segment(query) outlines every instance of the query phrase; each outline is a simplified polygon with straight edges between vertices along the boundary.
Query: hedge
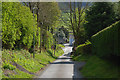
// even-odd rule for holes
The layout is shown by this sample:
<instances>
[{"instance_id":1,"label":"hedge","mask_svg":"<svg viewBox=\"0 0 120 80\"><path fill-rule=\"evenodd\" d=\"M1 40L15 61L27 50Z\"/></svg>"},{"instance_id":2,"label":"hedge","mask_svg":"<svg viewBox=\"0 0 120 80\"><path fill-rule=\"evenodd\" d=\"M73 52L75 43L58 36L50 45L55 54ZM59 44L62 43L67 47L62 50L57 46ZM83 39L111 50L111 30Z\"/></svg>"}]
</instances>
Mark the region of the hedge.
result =
<instances>
[{"instance_id":1,"label":"hedge","mask_svg":"<svg viewBox=\"0 0 120 80\"><path fill-rule=\"evenodd\" d=\"M91 54L91 42L88 41L86 42L85 43L78 46L77 46L75 54L77 56L81 54Z\"/></svg>"},{"instance_id":2,"label":"hedge","mask_svg":"<svg viewBox=\"0 0 120 80\"><path fill-rule=\"evenodd\" d=\"M119 44L120 36L119 38L120 34L120 21L117 22L106 28L100 31L91 37L92 47L92 52L100 57L106 56L110 57L109 56L113 55L120 56L120 42Z\"/></svg>"}]
</instances>

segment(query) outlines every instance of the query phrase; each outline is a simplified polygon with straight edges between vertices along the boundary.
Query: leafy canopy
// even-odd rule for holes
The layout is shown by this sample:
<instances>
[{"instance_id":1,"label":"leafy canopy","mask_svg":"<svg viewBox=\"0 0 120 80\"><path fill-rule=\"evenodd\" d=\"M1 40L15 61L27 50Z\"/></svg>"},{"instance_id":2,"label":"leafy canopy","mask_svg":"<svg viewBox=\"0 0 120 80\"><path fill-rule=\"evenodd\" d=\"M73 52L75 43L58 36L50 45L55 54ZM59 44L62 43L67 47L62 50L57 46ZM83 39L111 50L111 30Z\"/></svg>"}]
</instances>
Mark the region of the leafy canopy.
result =
<instances>
[{"instance_id":1,"label":"leafy canopy","mask_svg":"<svg viewBox=\"0 0 120 80\"><path fill-rule=\"evenodd\" d=\"M105 28L106 27L107 27L113 23L115 19L115 14L113 10L112 3L104 2L100 3L96 2L97 3L93 3L93 4L86 12L86 22L85 27L87 34L89 37L101 30Z\"/></svg>"},{"instance_id":2,"label":"leafy canopy","mask_svg":"<svg viewBox=\"0 0 120 80\"><path fill-rule=\"evenodd\" d=\"M2 25L3 23L2 28L2 37L3 47L9 48L13 48L15 44L17 45L21 44L26 46L29 47L32 45L33 37L33 32L35 35L36 31L36 18L34 18L32 13L31 12L29 8L24 6L18 2L3 2L2 11Z\"/></svg>"}]
</instances>

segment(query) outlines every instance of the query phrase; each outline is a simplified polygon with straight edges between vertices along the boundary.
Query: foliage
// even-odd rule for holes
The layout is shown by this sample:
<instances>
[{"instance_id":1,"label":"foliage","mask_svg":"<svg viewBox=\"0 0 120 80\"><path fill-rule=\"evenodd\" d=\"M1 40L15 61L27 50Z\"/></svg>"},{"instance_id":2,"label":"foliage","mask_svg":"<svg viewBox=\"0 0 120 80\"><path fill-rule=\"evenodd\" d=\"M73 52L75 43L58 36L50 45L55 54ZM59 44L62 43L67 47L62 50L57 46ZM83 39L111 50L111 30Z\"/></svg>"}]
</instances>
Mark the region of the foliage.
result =
<instances>
[{"instance_id":1,"label":"foliage","mask_svg":"<svg viewBox=\"0 0 120 80\"><path fill-rule=\"evenodd\" d=\"M113 3L113 8L115 12L116 17L116 21L119 21L120 19L120 1L118 2Z\"/></svg>"},{"instance_id":2,"label":"foliage","mask_svg":"<svg viewBox=\"0 0 120 80\"><path fill-rule=\"evenodd\" d=\"M23 68L25 68L27 70L33 72L33 71L36 72L36 68L37 70L43 67L43 65L39 65L39 63L36 60L33 59L30 53L27 51L26 50L17 51L17 50L11 50L10 52L9 50L5 50L2 52L3 54L2 56L3 56L3 61L6 60L10 63L11 62L12 63L12 62L15 62L24 67ZM5 55L7 55L7 57ZM8 55L8 54L10 54ZM4 64L4 63L3 63ZM36 64L35 64L36 63ZM38 66L39 65L39 66Z\"/></svg>"},{"instance_id":3,"label":"foliage","mask_svg":"<svg viewBox=\"0 0 120 80\"><path fill-rule=\"evenodd\" d=\"M33 17L33 15L28 7L23 6L23 5L18 2L17 3L11 2L3 2L2 5L2 25L3 23L2 28L2 39L3 47L6 48L12 48L16 46L18 47L18 45L27 46L27 48L30 48L32 44L33 38L33 33L36 37L36 21Z\"/></svg>"},{"instance_id":4,"label":"foliage","mask_svg":"<svg viewBox=\"0 0 120 80\"><path fill-rule=\"evenodd\" d=\"M55 33L54 34L55 41L58 43L63 43L67 41L68 41L69 33L67 29L62 26L61 28L56 29Z\"/></svg>"},{"instance_id":5,"label":"foliage","mask_svg":"<svg viewBox=\"0 0 120 80\"><path fill-rule=\"evenodd\" d=\"M119 70L119 69L118 65L115 65L110 62L104 60L96 56L90 56L89 58L86 56L87 57L83 56L85 57L80 56L79 59L81 58L88 59L85 65L80 72L82 73L84 77L89 78L90 78L90 80L92 79L91 78L94 80L94 78L103 78L101 79L106 78L119 78L119 74L120 74L118 70Z\"/></svg>"},{"instance_id":6,"label":"foliage","mask_svg":"<svg viewBox=\"0 0 120 80\"><path fill-rule=\"evenodd\" d=\"M5 60L5 61L2 66L4 69L14 70L16 67L17 66L14 66Z\"/></svg>"},{"instance_id":7,"label":"foliage","mask_svg":"<svg viewBox=\"0 0 120 80\"><path fill-rule=\"evenodd\" d=\"M83 25L85 21L85 13L83 7L80 12L78 8L75 8L75 11L72 12L72 17L71 15L72 19L72 23L71 25L70 18L70 12L65 12L67 13L62 12L61 15L61 16L58 22L60 23L56 25L59 26L57 27L64 26L65 29L67 29L67 31L73 32L75 39L76 42L74 42L78 45L84 43L86 39L85 32ZM68 33L64 31L66 38L68 38ZM74 17L75 19L75 15L73 14L76 14L76 21L75 21ZM79 20L79 15L80 17L80 23ZM74 27L74 32L73 30ZM73 27L72 25L73 23Z\"/></svg>"},{"instance_id":8,"label":"foliage","mask_svg":"<svg viewBox=\"0 0 120 80\"><path fill-rule=\"evenodd\" d=\"M55 2L44 2L42 3L38 3L37 5L39 9L39 13L38 18L39 20L38 21L43 23L43 28L45 29L53 27L51 26L55 24L58 19L60 15L60 11L57 3Z\"/></svg>"},{"instance_id":9,"label":"foliage","mask_svg":"<svg viewBox=\"0 0 120 80\"><path fill-rule=\"evenodd\" d=\"M67 40L66 35L63 30L62 31L59 27L58 31L57 29L54 35L54 37L56 40L63 39L64 41Z\"/></svg>"},{"instance_id":10,"label":"foliage","mask_svg":"<svg viewBox=\"0 0 120 80\"><path fill-rule=\"evenodd\" d=\"M2 30L2 2L0 0L0 40L2 38L1 34ZM0 74L0 76L1 76L1 75ZM1 78L0 77L0 79L1 79Z\"/></svg>"},{"instance_id":11,"label":"foliage","mask_svg":"<svg viewBox=\"0 0 120 80\"><path fill-rule=\"evenodd\" d=\"M44 48L49 48L49 45L47 45L47 40L50 38L47 36L50 36L46 33L49 33L46 31L51 31L52 35L54 31L54 29L56 26L55 25L60 15L60 10L58 6L58 3L56 2L42 2L44 3L38 2L24 2L23 4L28 7L30 8L31 12L33 12L37 15L37 19L38 27L40 27L40 33L41 33L40 35L38 31L37 34L39 34L41 37L38 38L42 40L41 41L37 40L38 42L37 46L38 45L39 48L39 41L40 43L42 46L43 47L40 46L40 50L42 47Z\"/></svg>"},{"instance_id":12,"label":"foliage","mask_svg":"<svg viewBox=\"0 0 120 80\"><path fill-rule=\"evenodd\" d=\"M60 44L55 44L57 45L56 49L62 48L65 47L64 45Z\"/></svg>"},{"instance_id":13,"label":"foliage","mask_svg":"<svg viewBox=\"0 0 120 80\"><path fill-rule=\"evenodd\" d=\"M107 56L115 55L120 56L119 52L120 54L120 46L119 48L120 42L119 44L120 36L119 38L120 32L120 21L119 21L106 28L100 31L94 35L93 35L91 39L92 39L92 46L93 48L92 49L94 54L95 54L101 57L106 57L104 56L108 57Z\"/></svg>"},{"instance_id":14,"label":"foliage","mask_svg":"<svg viewBox=\"0 0 120 80\"><path fill-rule=\"evenodd\" d=\"M56 58L64 53L62 49L58 48L60 49L56 49L55 54L54 56L53 53L54 55L54 50L49 49L51 50L50 51L52 55L52 56L47 51L43 51L43 49L41 53L37 53L35 54L35 58L32 58L32 54L31 54L26 50L21 50L23 49L19 50L7 50L3 49L2 53L3 67L2 69L7 69L5 68L12 70L14 70L16 73L9 74L9 78L30 78L34 75L29 74L19 70L19 69L12 65L13 62L15 62L20 65L28 71L31 72L35 73L45 66L47 64L50 62L54 61ZM5 75L2 77L6 77ZM59 46L58 44L57 47ZM4 72L3 73L4 75Z\"/></svg>"},{"instance_id":15,"label":"foliage","mask_svg":"<svg viewBox=\"0 0 120 80\"><path fill-rule=\"evenodd\" d=\"M58 4L55 2L46 3L42 2L44 3L39 3L37 4L39 9L38 20L39 23L43 23L44 24L40 24L40 25L42 32L42 46L47 49L48 49L52 46L50 45L53 45L54 40L52 35L54 31L54 27L56 27L54 25L58 19L60 14L60 9L59 11ZM47 31L51 31L51 33L49 32Z\"/></svg>"},{"instance_id":16,"label":"foliage","mask_svg":"<svg viewBox=\"0 0 120 80\"><path fill-rule=\"evenodd\" d=\"M55 41L53 37L52 32L51 34L48 30L46 34L47 35L43 34L46 35L44 37L46 41L44 41L44 42L46 49L50 49L52 45L53 45Z\"/></svg>"},{"instance_id":17,"label":"foliage","mask_svg":"<svg viewBox=\"0 0 120 80\"><path fill-rule=\"evenodd\" d=\"M59 36L63 38L65 37L65 33L61 30Z\"/></svg>"},{"instance_id":18,"label":"foliage","mask_svg":"<svg viewBox=\"0 0 120 80\"><path fill-rule=\"evenodd\" d=\"M56 23L55 25L57 28L61 28L59 27L64 26L65 29L66 27L69 31L73 29L70 27L70 18L69 17L70 13L68 12L64 13L66 12L61 12L61 16L60 17Z\"/></svg>"},{"instance_id":19,"label":"foliage","mask_svg":"<svg viewBox=\"0 0 120 80\"><path fill-rule=\"evenodd\" d=\"M78 43L81 44L85 43L85 42L87 38L86 36L84 27L81 27L79 31L79 33L77 33L77 37L79 41Z\"/></svg>"},{"instance_id":20,"label":"foliage","mask_svg":"<svg viewBox=\"0 0 120 80\"><path fill-rule=\"evenodd\" d=\"M8 74L10 75L8 79L11 78L31 78L35 75L27 73L22 71L18 69L17 69L15 70L17 74ZM3 77L4 79L4 76ZM5 77L6 77L6 76L5 75Z\"/></svg>"},{"instance_id":21,"label":"foliage","mask_svg":"<svg viewBox=\"0 0 120 80\"><path fill-rule=\"evenodd\" d=\"M75 61L80 61L78 62L83 61L88 61L90 57L90 55L86 54L81 54L78 56L72 56L72 59Z\"/></svg>"},{"instance_id":22,"label":"foliage","mask_svg":"<svg viewBox=\"0 0 120 80\"><path fill-rule=\"evenodd\" d=\"M77 56L81 54L91 54L91 42L87 40L84 44L79 44L81 45L77 46L75 53L75 56Z\"/></svg>"},{"instance_id":23,"label":"foliage","mask_svg":"<svg viewBox=\"0 0 120 80\"><path fill-rule=\"evenodd\" d=\"M84 43L85 42L81 41L82 39L80 34L81 30L81 27L82 29L84 22L85 24L85 13L86 15L85 11L87 8L89 3L87 1L86 3L83 8L83 2L81 2L75 3L75 1L73 6L74 6L73 8L70 1L70 18L71 26L70 26L72 29L75 41L74 47L75 45L75 47L79 45ZM77 9L76 7L77 5Z\"/></svg>"},{"instance_id":24,"label":"foliage","mask_svg":"<svg viewBox=\"0 0 120 80\"><path fill-rule=\"evenodd\" d=\"M61 31L61 29L64 33L66 38L69 38L69 33L67 29L66 28L65 29L63 25L60 29L59 27L59 31Z\"/></svg>"},{"instance_id":25,"label":"foliage","mask_svg":"<svg viewBox=\"0 0 120 80\"><path fill-rule=\"evenodd\" d=\"M104 2L100 3L97 2L93 3L93 4L86 12L86 16L85 21L86 19L85 28L86 32L89 38L94 34L103 29L109 26L113 23L114 23L115 19L115 12L114 12L112 3Z\"/></svg>"},{"instance_id":26,"label":"foliage","mask_svg":"<svg viewBox=\"0 0 120 80\"><path fill-rule=\"evenodd\" d=\"M62 49L57 47L57 49L55 51L55 55L57 58L63 54L64 52Z\"/></svg>"},{"instance_id":27,"label":"foliage","mask_svg":"<svg viewBox=\"0 0 120 80\"><path fill-rule=\"evenodd\" d=\"M50 49L47 51L52 58L56 59L65 52L61 49L59 48L55 50L54 49Z\"/></svg>"}]
</instances>

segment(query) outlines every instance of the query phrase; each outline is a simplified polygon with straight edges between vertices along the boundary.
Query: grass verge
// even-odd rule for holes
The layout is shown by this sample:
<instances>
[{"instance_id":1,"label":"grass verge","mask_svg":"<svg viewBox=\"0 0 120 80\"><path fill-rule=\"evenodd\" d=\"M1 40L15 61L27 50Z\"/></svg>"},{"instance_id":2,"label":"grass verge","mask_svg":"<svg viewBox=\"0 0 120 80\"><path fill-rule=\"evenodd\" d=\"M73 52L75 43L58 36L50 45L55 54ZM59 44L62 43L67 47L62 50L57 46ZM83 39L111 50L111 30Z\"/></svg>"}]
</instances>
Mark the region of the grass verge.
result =
<instances>
[{"instance_id":1,"label":"grass verge","mask_svg":"<svg viewBox=\"0 0 120 80\"><path fill-rule=\"evenodd\" d=\"M80 69L80 71L85 78L119 78L120 74L119 69L120 71L120 67L118 65L114 65L114 64L108 61L102 59L96 56L88 56L84 55L80 55L76 57L73 57L73 60L80 61L86 61L86 63L84 67L83 67L81 71Z\"/></svg>"},{"instance_id":2,"label":"grass verge","mask_svg":"<svg viewBox=\"0 0 120 80\"><path fill-rule=\"evenodd\" d=\"M2 62L3 60L2 65L3 63L2 68L3 73L2 76L4 78L32 78L34 75L34 73L38 72L41 68L45 67L46 64L50 64L48 63L54 61L57 57L62 55L65 52L60 48L55 51L55 56L52 49L51 51L51 49L47 51L43 50L42 51L41 53L37 53L39 52L38 50L36 54L35 52L35 58L32 58L32 54L30 53L26 50L5 50L5 48L2 52ZM13 63L16 63L18 66L13 65ZM32 72L33 74L31 74Z\"/></svg>"}]
</instances>

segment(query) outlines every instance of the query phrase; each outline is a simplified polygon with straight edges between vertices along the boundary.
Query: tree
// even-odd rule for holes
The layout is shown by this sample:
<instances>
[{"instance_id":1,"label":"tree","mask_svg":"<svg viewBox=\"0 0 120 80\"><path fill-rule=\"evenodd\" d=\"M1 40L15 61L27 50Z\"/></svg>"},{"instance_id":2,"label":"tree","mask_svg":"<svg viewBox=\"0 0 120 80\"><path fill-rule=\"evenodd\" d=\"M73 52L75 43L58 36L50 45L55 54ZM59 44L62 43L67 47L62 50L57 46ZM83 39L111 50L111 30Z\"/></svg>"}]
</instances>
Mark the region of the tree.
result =
<instances>
[{"instance_id":1,"label":"tree","mask_svg":"<svg viewBox=\"0 0 120 80\"><path fill-rule=\"evenodd\" d=\"M79 45L80 44L84 43L84 41L79 39L81 39L80 32L81 34L81 27L82 29L84 22L85 24L85 18L84 20L85 16L85 11L87 8L89 4L90 3L86 3L83 7L82 3L83 4L82 2L75 3L74 1L74 5L72 9L72 5L70 1L70 18L71 26L73 33L75 41L75 46ZM77 7L76 8L76 6L77 6Z\"/></svg>"},{"instance_id":2,"label":"tree","mask_svg":"<svg viewBox=\"0 0 120 80\"><path fill-rule=\"evenodd\" d=\"M70 24L70 17L69 19L70 15L69 17L70 13L68 12L64 13L66 12L61 12L61 15L56 26L60 27L63 26L65 26L63 27L69 30L72 30L70 26L69 28ZM59 23L59 24L58 25L58 23Z\"/></svg>"},{"instance_id":3,"label":"tree","mask_svg":"<svg viewBox=\"0 0 120 80\"><path fill-rule=\"evenodd\" d=\"M60 27L58 30L56 30L55 34L54 32L54 37L57 41L59 43L63 43L67 40L66 36L64 32Z\"/></svg>"},{"instance_id":4,"label":"tree","mask_svg":"<svg viewBox=\"0 0 120 80\"><path fill-rule=\"evenodd\" d=\"M115 20L115 14L113 10L112 3L104 2L100 3L96 2L97 3L93 3L93 5L87 10L86 11L86 16L85 21L86 19L85 28L86 32L89 38L94 34L103 29L106 27L107 27L112 24Z\"/></svg>"},{"instance_id":5,"label":"tree","mask_svg":"<svg viewBox=\"0 0 120 80\"><path fill-rule=\"evenodd\" d=\"M58 7L58 4L54 2L50 2L44 3L45 2L41 3L38 3L38 5L39 11L38 9L39 15L38 14L39 21L38 22L43 24L40 24L41 28L41 31L45 30L43 31L45 32L41 32L43 36L42 35L42 39L43 43L42 41L43 45L42 43L43 46L48 45L44 43L47 43L44 41L47 41L47 36L46 38L47 34L47 29L48 31L51 30L55 30L53 28L55 27L51 27L57 22L55 21L59 18L60 12L60 11Z\"/></svg>"},{"instance_id":6,"label":"tree","mask_svg":"<svg viewBox=\"0 0 120 80\"><path fill-rule=\"evenodd\" d=\"M59 31L61 31L61 29L64 33L66 38L69 38L69 33L67 29L66 28L65 29L63 25L60 29L59 27Z\"/></svg>"},{"instance_id":7,"label":"tree","mask_svg":"<svg viewBox=\"0 0 120 80\"><path fill-rule=\"evenodd\" d=\"M55 2L41 2L43 3L39 2L27 2L26 7L27 5L30 9L32 13L33 11L37 14L37 24L39 28L40 26L40 33L37 34L41 34L40 37L41 35L40 40L40 51L41 53L41 49L42 45L45 46L47 42L46 42L48 37L47 36L47 31L50 31L50 29L53 34L54 27L53 27L56 22L56 21L59 17L60 13L60 11L58 7L58 4ZM34 10L33 9L34 7Z\"/></svg>"},{"instance_id":8,"label":"tree","mask_svg":"<svg viewBox=\"0 0 120 80\"><path fill-rule=\"evenodd\" d=\"M115 12L116 17L116 21L119 21L120 19L120 1L118 2L113 3L113 8Z\"/></svg>"},{"instance_id":9,"label":"tree","mask_svg":"<svg viewBox=\"0 0 120 80\"><path fill-rule=\"evenodd\" d=\"M59 17L60 15L60 11L57 3L55 2L46 2L48 3L44 2L42 3L38 3L39 5L38 4L39 10L39 22L43 22L43 26L44 24L43 29L47 29L48 31L48 27L52 27L52 25L54 25L56 21Z\"/></svg>"},{"instance_id":10,"label":"tree","mask_svg":"<svg viewBox=\"0 0 120 80\"><path fill-rule=\"evenodd\" d=\"M1 45L5 48L12 48L16 47L18 48L20 44L22 46L20 47L26 48L24 47L29 48L30 48L32 44L33 40L33 35L34 33L36 37L36 29L37 31L36 27L37 28L36 24L36 20L34 19L37 19L33 17L33 15L28 7L24 6L18 2L14 3L15 2L3 2L2 7L2 44L4 45Z\"/></svg>"}]
</instances>

